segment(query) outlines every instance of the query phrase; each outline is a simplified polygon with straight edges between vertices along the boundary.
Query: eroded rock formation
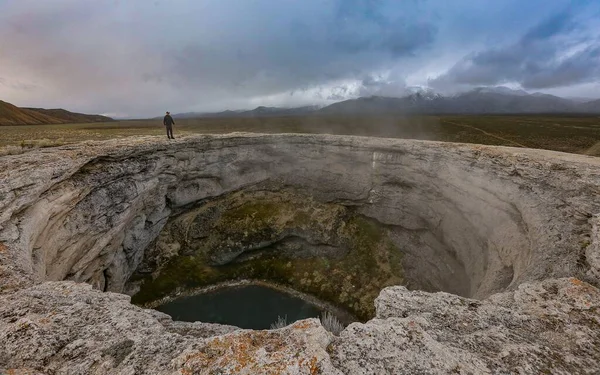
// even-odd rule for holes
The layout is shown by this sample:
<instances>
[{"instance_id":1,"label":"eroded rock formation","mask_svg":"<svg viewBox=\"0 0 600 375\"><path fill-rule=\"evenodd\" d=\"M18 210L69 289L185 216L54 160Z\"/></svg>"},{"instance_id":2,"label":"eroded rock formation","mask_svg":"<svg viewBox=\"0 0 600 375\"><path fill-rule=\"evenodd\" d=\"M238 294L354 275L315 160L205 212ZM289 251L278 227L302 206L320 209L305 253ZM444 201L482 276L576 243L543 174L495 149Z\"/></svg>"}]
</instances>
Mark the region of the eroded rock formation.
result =
<instances>
[{"instance_id":1,"label":"eroded rock formation","mask_svg":"<svg viewBox=\"0 0 600 375\"><path fill-rule=\"evenodd\" d=\"M0 341L11 343L0 349L0 369L29 368L44 372L85 373L206 373L219 368L228 373L256 373L257 367L292 373L432 373L593 372L600 364L598 280L600 276L600 159L538 150L414 141L319 135L239 135L193 137L170 143L150 137L82 144L0 158L0 306ZM313 294L320 281L326 298L337 286L348 294L356 287L358 298L336 301L365 316L377 316L365 324L354 323L335 339L315 321L301 322L283 332L230 331L229 327L172 322L161 314L130 305L126 296L101 291L136 293L141 275L147 275L143 287L159 281L168 294L179 286L165 278L170 264L192 257L196 275L220 271L215 278L197 278L194 286L248 275L243 267L260 261L269 271L290 263L327 259L315 274L295 275L284 270L271 277ZM382 290L374 311L365 311L380 288L402 282L412 290L442 291L485 300L472 300L445 293L430 294L393 287ZM337 270L348 284L326 286L323 275ZM352 268L357 258L381 271L367 284L364 280L372 270ZM223 265L234 271L223 274Z\"/></svg>"}]
</instances>

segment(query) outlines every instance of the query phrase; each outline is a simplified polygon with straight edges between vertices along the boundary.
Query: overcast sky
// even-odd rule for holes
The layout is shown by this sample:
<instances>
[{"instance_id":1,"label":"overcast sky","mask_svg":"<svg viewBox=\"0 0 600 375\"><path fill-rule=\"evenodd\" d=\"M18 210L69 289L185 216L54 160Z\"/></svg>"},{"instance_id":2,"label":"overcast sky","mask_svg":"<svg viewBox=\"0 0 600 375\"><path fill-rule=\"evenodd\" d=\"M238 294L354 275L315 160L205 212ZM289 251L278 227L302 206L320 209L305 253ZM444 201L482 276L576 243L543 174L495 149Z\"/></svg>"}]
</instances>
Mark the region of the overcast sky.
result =
<instances>
[{"instance_id":1,"label":"overcast sky","mask_svg":"<svg viewBox=\"0 0 600 375\"><path fill-rule=\"evenodd\" d=\"M158 0L0 0L0 99L20 106L61 107L74 111L122 116L158 116L166 110L177 112L254 108L259 105L288 106L329 103L358 96L375 95L400 96L411 86L424 86L446 94L475 87L501 85L567 96L600 98L600 0Z\"/></svg>"}]
</instances>

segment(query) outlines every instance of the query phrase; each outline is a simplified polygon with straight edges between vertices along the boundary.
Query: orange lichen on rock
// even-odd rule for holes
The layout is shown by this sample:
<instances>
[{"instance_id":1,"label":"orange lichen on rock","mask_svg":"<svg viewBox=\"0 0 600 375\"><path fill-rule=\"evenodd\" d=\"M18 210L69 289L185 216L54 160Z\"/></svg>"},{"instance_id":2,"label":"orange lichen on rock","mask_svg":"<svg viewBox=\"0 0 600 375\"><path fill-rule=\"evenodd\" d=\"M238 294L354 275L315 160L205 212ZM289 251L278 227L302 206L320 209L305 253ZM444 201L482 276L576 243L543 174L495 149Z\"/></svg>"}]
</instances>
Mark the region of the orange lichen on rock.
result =
<instances>
[{"instance_id":1,"label":"orange lichen on rock","mask_svg":"<svg viewBox=\"0 0 600 375\"><path fill-rule=\"evenodd\" d=\"M318 360L316 357L312 357L310 363L310 373L311 375L315 375L319 373Z\"/></svg>"},{"instance_id":2,"label":"orange lichen on rock","mask_svg":"<svg viewBox=\"0 0 600 375\"><path fill-rule=\"evenodd\" d=\"M181 374L209 374L217 370L224 373L249 374L318 374L321 368L319 357L324 357L324 348L317 348L309 342L309 337L314 337L315 332L307 331L323 330L324 336L327 340L327 334L319 324L311 320L304 320L285 329L274 331L240 331L227 335L208 339L202 347L193 349L181 356L178 362Z\"/></svg>"},{"instance_id":3,"label":"orange lichen on rock","mask_svg":"<svg viewBox=\"0 0 600 375\"><path fill-rule=\"evenodd\" d=\"M296 322L292 326L292 328L297 329L306 329L314 327L314 325L308 320L304 320Z\"/></svg>"},{"instance_id":4,"label":"orange lichen on rock","mask_svg":"<svg viewBox=\"0 0 600 375\"><path fill-rule=\"evenodd\" d=\"M6 370L6 375L39 375L43 373L31 369L27 369L21 368L23 369L10 369Z\"/></svg>"},{"instance_id":5,"label":"orange lichen on rock","mask_svg":"<svg viewBox=\"0 0 600 375\"><path fill-rule=\"evenodd\" d=\"M570 278L570 283L575 286L577 287L572 289L574 289L578 290L581 292L583 292L591 294L599 294L599 293L598 289L587 283L576 278Z\"/></svg>"}]
</instances>

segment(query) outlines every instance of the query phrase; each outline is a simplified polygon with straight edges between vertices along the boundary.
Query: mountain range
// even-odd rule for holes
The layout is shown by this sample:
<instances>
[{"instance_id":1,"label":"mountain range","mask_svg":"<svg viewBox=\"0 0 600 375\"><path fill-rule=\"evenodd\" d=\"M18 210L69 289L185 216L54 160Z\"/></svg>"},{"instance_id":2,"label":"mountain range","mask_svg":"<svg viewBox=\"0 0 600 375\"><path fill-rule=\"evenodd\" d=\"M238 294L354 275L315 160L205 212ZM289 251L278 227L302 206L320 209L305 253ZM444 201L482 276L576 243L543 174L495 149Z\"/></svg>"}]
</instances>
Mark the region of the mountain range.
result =
<instances>
[{"instance_id":1,"label":"mountain range","mask_svg":"<svg viewBox=\"0 0 600 375\"><path fill-rule=\"evenodd\" d=\"M319 106L307 106L290 108L272 107L260 106L252 110L228 110L220 112L208 113L189 112L185 113L174 114L172 117L182 119L188 118L209 117L256 117L279 116L290 116L310 114L318 111L323 107Z\"/></svg>"},{"instance_id":2,"label":"mountain range","mask_svg":"<svg viewBox=\"0 0 600 375\"><path fill-rule=\"evenodd\" d=\"M347 100L335 103L325 107L313 106L300 107L296 108L258 107L252 110L238 111L226 111L214 113L193 113L175 114L174 118L215 117L257 117L305 115L309 114L320 115L363 115L386 114L553 114L600 114L600 100L585 101L569 99L542 93L528 93L522 90L515 90L503 86L498 87L483 87L459 94L445 96L430 90L418 90L402 97L373 96Z\"/></svg>"},{"instance_id":3,"label":"mountain range","mask_svg":"<svg viewBox=\"0 0 600 375\"><path fill-rule=\"evenodd\" d=\"M55 124L78 123L104 122L113 121L113 119L105 116L97 115L90 115L71 112L63 109L21 108L0 100L0 126L23 125L40 125Z\"/></svg>"},{"instance_id":4,"label":"mountain range","mask_svg":"<svg viewBox=\"0 0 600 375\"><path fill-rule=\"evenodd\" d=\"M182 119L186 118L229 117L273 117L315 115L388 115L411 114L594 114L600 114L600 99L586 101L579 98L571 99L540 93L529 93L523 90L516 90L501 86L497 87L480 87L464 93L445 96L428 89L416 89L402 97L369 96L342 101L326 106L307 106L292 108L285 108L260 106L252 110L230 110L212 113L203 113L193 112L174 114L174 118ZM76 113L61 109L21 108L0 100L0 126L9 125L35 125L77 123L107 122L115 120L105 116Z\"/></svg>"}]
</instances>

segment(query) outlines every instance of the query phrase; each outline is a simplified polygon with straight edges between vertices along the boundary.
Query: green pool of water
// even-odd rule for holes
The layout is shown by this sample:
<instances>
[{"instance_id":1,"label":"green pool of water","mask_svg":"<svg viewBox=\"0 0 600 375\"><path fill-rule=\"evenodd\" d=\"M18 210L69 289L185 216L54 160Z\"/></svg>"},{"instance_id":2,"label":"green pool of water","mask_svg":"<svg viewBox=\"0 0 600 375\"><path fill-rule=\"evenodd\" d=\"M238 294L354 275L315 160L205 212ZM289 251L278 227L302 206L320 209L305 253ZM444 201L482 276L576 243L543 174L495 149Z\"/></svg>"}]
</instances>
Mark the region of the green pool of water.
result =
<instances>
[{"instance_id":1,"label":"green pool of water","mask_svg":"<svg viewBox=\"0 0 600 375\"><path fill-rule=\"evenodd\" d=\"M157 307L156 309L169 315L175 320L192 322L197 321L232 325L247 329L269 329L272 323L276 322L279 317L285 317L288 323L307 318L318 317L322 311L315 306L301 299L268 287L253 285L224 288L214 291L193 296L182 297Z\"/></svg>"}]
</instances>

